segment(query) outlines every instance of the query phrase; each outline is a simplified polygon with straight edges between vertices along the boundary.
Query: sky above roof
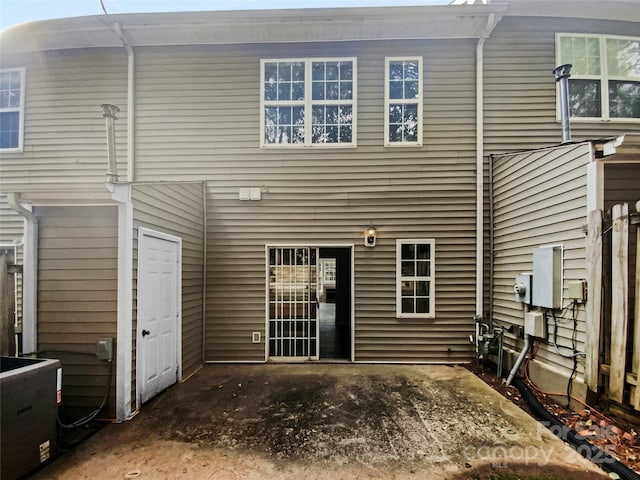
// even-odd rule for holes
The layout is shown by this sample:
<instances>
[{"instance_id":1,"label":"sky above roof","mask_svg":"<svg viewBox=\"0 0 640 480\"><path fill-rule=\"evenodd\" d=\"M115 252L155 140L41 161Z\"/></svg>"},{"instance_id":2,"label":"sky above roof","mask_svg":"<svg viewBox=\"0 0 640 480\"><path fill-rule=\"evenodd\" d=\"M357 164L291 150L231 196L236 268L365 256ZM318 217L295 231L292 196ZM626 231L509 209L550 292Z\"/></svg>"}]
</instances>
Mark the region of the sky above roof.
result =
<instances>
[{"instance_id":1,"label":"sky above roof","mask_svg":"<svg viewBox=\"0 0 640 480\"><path fill-rule=\"evenodd\" d=\"M262 0L101 0L108 14L151 12L191 11L212 10L235 10L277 8L328 8L370 6L433 5L448 5L451 0L316 0L312 3L308 0L277 0L269 2ZM0 30L18 24L39 20L105 14L100 0L0 0Z\"/></svg>"}]
</instances>

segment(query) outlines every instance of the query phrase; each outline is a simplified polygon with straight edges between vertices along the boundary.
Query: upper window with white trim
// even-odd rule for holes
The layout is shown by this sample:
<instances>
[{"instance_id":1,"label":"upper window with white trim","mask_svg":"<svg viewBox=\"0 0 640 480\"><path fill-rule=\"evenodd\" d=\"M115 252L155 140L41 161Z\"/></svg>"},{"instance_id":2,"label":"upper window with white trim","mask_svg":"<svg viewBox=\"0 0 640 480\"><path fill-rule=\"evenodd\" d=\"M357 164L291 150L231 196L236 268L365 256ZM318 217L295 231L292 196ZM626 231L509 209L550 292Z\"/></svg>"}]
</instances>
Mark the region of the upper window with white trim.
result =
<instances>
[{"instance_id":1,"label":"upper window with white trim","mask_svg":"<svg viewBox=\"0 0 640 480\"><path fill-rule=\"evenodd\" d=\"M356 58L329 58L327 59L287 59L261 60L261 146L356 146Z\"/></svg>"},{"instance_id":2,"label":"upper window with white trim","mask_svg":"<svg viewBox=\"0 0 640 480\"><path fill-rule=\"evenodd\" d=\"M396 259L397 263L396 284L396 316L410 318L433 318L435 314L435 239L422 239L418 240L396 240Z\"/></svg>"},{"instance_id":3,"label":"upper window with white trim","mask_svg":"<svg viewBox=\"0 0 640 480\"><path fill-rule=\"evenodd\" d=\"M640 38L615 36L572 34L558 34L556 42L557 54L557 64L572 64L571 75L569 82L569 91L571 116L577 118L611 120L640 120Z\"/></svg>"},{"instance_id":4,"label":"upper window with white trim","mask_svg":"<svg viewBox=\"0 0 640 480\"><path fill-rule=\"evenodd\" d=\"M385 146L422 146L422 140L422 57L386 57L385 63Z\"/></svg>"},{"instance_id":5,"label":"upper window with white trim","mask_svg":"<svg viewBox=\"0 0 640 480\"><path fill-rule=\"evenodd\" d=\"M24 98L25 69L7 69L5 70L0 70L0 150L9 151L21 151L23 146Z\"/></svg>"}]
</instances>

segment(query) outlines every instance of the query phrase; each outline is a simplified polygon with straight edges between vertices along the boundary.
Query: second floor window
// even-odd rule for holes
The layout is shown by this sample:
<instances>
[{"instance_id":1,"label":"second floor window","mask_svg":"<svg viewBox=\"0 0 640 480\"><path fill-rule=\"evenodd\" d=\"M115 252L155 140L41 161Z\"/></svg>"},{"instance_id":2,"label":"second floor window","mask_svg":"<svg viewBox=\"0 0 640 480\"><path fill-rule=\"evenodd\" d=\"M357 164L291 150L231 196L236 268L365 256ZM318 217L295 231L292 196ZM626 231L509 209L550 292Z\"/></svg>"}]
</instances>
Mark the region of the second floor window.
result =
<instances>
[{"instance_id":1,"label":"second floor window","mask_svg":"<svg viewBox=\"0 0 640 480\"><path fill-rule=\"evenodd\" d=\"M356 58L331 58L329 59L282 59L261 61L261 146L267 146L356 146Z\"/></svg>"},{"instance_id":2,"label":"second floor window","mask_svg":"<svg viewBox=\"0 0 640 480\"><path fill-rule=\"evenodd\" d=\"M24 69L10 69L6 70L0 70L0 150L11 151L22 151L24 103L24 83L25 73Z\"/></svg>"},{"instance_id":3,"label":"second floor window","mask_svg":"<svg viewBox=\"0 0 640 480\"><path fill-rule=\"evenodd\" d=\"M403 58L387 57L385 64L385 146L422 146L422 57Z\"/></svg>"},{"instance_id":4,"label":"second floor window","mask_svg":"<svg viewBox=\"0 0 640 480\"><path fill-rule=\"evenodd\" d=\"M567 34L557 34L557 64L572 64L569 88L571 117L578 118L612 120L640 120L640 38L593 35Z\"/></svg>"}]
</instances>

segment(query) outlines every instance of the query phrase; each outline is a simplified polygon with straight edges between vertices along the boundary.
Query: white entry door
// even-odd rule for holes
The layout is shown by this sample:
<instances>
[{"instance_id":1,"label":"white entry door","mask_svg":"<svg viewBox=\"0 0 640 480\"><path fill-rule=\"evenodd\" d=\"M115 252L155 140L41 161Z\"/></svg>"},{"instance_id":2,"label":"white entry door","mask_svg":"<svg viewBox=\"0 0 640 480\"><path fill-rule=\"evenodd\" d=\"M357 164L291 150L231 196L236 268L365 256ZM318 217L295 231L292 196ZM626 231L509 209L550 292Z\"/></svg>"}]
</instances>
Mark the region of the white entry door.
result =
<instances>
[{"instance_id":1,"label":"white entry door","mask_svg":"<svg viewBox=\"0 0 640 480\"><path fill-rule=\"evenodd\" d=\"M137 373L140 401L143 403L176 382L179 377L180 356L181 294L181 239L179 238L140 228L138 245L137 350Z\"/></svg>"}]
</instances>

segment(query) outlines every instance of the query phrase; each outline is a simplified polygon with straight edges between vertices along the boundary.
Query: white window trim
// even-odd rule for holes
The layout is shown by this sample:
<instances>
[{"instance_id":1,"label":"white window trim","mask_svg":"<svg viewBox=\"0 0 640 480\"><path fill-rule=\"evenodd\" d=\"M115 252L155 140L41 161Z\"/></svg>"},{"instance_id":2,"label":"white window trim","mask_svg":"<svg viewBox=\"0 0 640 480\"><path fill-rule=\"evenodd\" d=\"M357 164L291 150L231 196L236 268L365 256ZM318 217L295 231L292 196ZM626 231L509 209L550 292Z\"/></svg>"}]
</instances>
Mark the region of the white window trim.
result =
<instances>
[{"instance_id":1,"label":"white window trim","mask_svg":"<svg viewBox=\"0 0 640 480\"><path fill-rule=\"evenodd\" d=\"M26 68L22 67L23 68L12 68L0 69L0 73L20 72L20 105L16 108L0 108L0 113L7 112L19 112L20 116L19 123L19 130L18 147L10 148L0 148L1 152L23 152L24 127L25 107L26 72Z\"/></svg>"},{"instance_id":2,"label":"white window trim","mask_svg":"<svg viewBox=\"0 0 640 480\"><path fill-rule=\"evenodd\" d=\"M576 79L593 80L599 80L601 83L601 117L581 117L571 116L571 122L583 123L590 122L640 123L640 118L626 118L610 117L609 112L609 97L608 84L609 80L634 81L640 81L637 77L609 76L608 71L606 53L606 39L633 40L640 41L640 37L598 34L572 33L556 33L556 64L565 63L561 59L560 39L564 37L579 38L596 38L599 40L600 54L600 67L601 75L576 75L572 73L571 77ZM559 86L556 84L556 121L560 123L561 119L559 96Z\"/></svg>"},{"instance_id":3,"label":"white window trim","mask_svg":"<svg viewBox=\"0 0 640 480\"><path fill-rule=\"evenodd\" d=\"M384 96L385 100L384 109L384 147L421 147L423 143L423 132L424 128L423 119L423 79L424 75L423 68L423 56L401 56L397 57L385 57L384 88ZM403 99L393 99L393 103L389 97L389 70L390 62L395 61L413 61L418 60L419 70L419 89L418 98L409 100ZM418 115L419 125L417 141L413 142L389 142L389 107L390 103L417 104L418 108Z\"/></svg>"},{"instance_id":4,"label":"white window trim","mask_svg":"<svg viewBox=\"0 0 640 480\"><path fill-rule=\"evenodd\" d=\"M357 144L357 57L303 57L301 58L269 58L260 60L260 148L272 149L277 148L291 148L295 149L306 148L355 148ZM305 63L305 101L287 101L277 102L277 106L305 106L305 142L294 144L271 144L265 142L265 110L264 87L265 64L277 62L298 62ZM353 76L352 80L353 88L352 99L348 101L344 100L312 100L312 82L311 78L312 72L311 66L312 62L333 62L350 61L353 66ZM332 105L336 104L343 105L352 105L352 143L312 143L312 133L311 129L312 121L312 107L314 105Z\"/></svg>"},{"instance_id":5,"label":"white window trim","mask_svg":"<svg viewBox=\"0 0 640 480\"><path fill-rule=\"evenodd\" d=\"M435 304L436 272L435 267L436 263L435 244L435 239L396 239L396 318L435 318ZM404 277L401 274L402 259L401 252L401 248L403 244L429 244L431 247L431 277L416 277L418 276ZM402 291L401 284L404 279L417 279L430 281L429 301L429 313L402 313Z\"/></svg>"}]
</instances>

